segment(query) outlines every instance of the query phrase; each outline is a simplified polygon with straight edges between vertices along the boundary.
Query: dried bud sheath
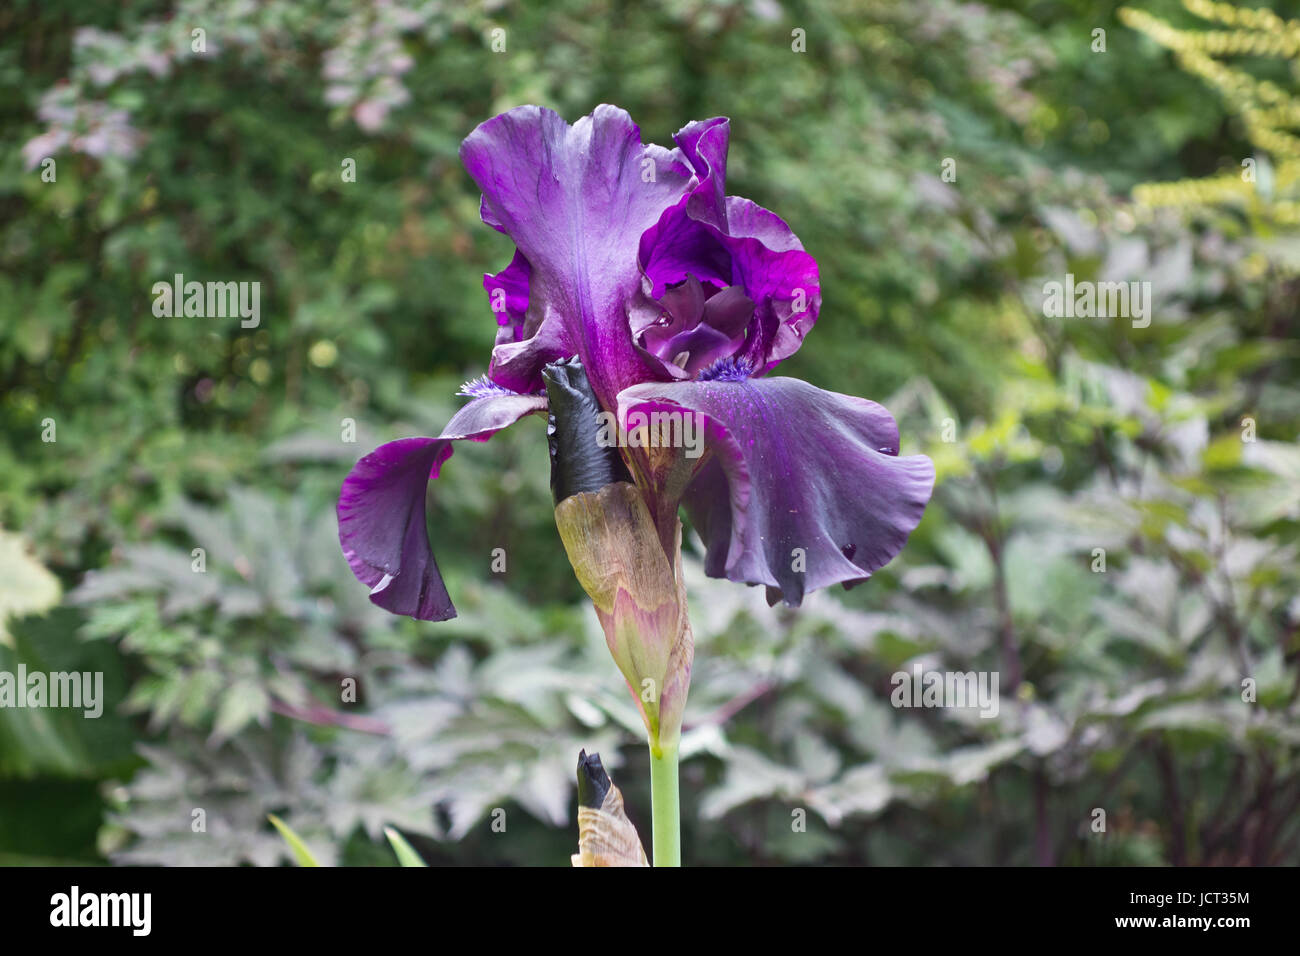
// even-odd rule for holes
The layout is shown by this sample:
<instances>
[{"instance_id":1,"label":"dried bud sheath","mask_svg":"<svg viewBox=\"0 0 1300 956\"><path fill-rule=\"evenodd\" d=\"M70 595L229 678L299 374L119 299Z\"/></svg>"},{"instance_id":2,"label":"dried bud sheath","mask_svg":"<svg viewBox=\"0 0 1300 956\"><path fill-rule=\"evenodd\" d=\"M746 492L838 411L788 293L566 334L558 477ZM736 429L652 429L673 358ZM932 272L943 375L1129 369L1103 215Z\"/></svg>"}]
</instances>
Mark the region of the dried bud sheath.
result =
<instances>
[{"instance_id":1,"label":"dried bud sheath","mask_svg":"<svg viewBox=\"0 0 1300 956\"><path fill-rule=\"evenodd\" d=\"M646 854L636 831L626 814L620 792L604 770L598 754L588 755L583 751L579 755L578 771L579 807L578 812L579 834L579 852L571 856L574 867L596 867L649 866Z\"/></svg>"}]
</instances>

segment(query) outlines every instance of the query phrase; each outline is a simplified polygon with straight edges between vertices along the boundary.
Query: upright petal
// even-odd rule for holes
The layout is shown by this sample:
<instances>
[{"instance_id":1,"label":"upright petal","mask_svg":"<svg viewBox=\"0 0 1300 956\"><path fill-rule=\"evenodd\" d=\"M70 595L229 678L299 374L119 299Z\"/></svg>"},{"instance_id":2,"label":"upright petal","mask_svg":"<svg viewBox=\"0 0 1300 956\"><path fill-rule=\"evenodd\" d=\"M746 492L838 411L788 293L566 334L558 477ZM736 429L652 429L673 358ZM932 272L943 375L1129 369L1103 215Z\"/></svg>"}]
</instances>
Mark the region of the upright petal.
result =
<instances>
[{"instance_id":1,"label":"upright petal","mask_svg":"<svg viewBox=\"0 0 1300 956\"><path fill-rule=\"evenodd\" d=\"M371 602L390 611L423 620L447 620L456 614L432 553L426 528L426 491L429 480L438 477L441 466L452 454L453 442L464 439L482 441L527 414L546 409L546 397L538 395L493 394L476 398L461 409L437 438L415 437L389 442L359 460L344 480L337 507L340 541L344 554L358 579L371 588Z\"/></svg>"},{"instance_id":2,"label":"upright petal","mask_svg":"<svg viewBox=\"0 0 1300 956\"><path fill-rule=\"evenodd\" d=\"M702 468L687 490L685 503L707 546L706 571L711 575L779 589L787 604L797 606L806 592L840 582L860 581L890 561L899 552L922 516L934 482L934 467L926 456L898 457L898 432L894 420L882 406L868 400L821 390L794 378L647 383L626 389L619 397L620 421L635 411L688 410L703 416L706 440L715 458Z\"/></svg>"},{"instance_id":3,"label":"upright petal","mask_svg":"<svg viewBox=\"0 0 1300 956\"><path fill-rule=\"evenodd\" d=\"M691 191L690 204L694 219L720 227L725 226L725 185L730 129L730 121L725 117L715 117L707 120L691 122L674 135L674 140L695 172L699 184Z\"/></svg>"},{"instance_id":4,"label":"upright petal","mask_svg":"<svg viewBox=\"0 0 1300 956\"><path fill-rule=\"evenodd\" d=\"M820 289L817 265L782 219L748 200L724 194L730 123L723 117L687 125L673 138L697 176L689 194L669 210L642 237L638 248L649 296L659 300L669 288L691 276L719 287L738 286L754 304L746 347L739 354L758 370L770 369L797 350L820 309Z\"/></svg>"},{"instance_id":5,"label":"upright petal","mask_svg":"<svg viewBox=\"0 0 1300 956\"><path fill-rule=\"evenodd\" d=\"M723 288L732 284L732 271L729 252L717 238L727 232L727 215L725 191L726 162L729 143L729 119L719 117L687 124L673 139L696 175L688 193L662 215L640 239L637 250L649 285L649 295L656 300L662 298L669 287L685 281L691 276Z\"/></svg>"},{"instance_id":6,"label":"upright petal","mask_svg":"<svg viewBox=\"0 0 1300 956\"><path fill-rule=\"evenodd\" d=\"M748 200L737 197L727 197L728 233L726 243L732 257L734 283L742 287L756 303L754 329L743 355L758 369L767 371L798 350L806 334L816 322L821 302L819 270L815 259L803 250L801 243L780 217Z\"/></svg>"},{"instance_id":7,"label":"upright petal","mask_svg":"<svg viewBox=\"0 0 1300 956\"><path fill-rule=\"evenodd\" d=\"M601 405L612 409L615 396L624 386L657 376L647 356L633 346L629 317L642 295L637 255L639 237L685 194L693 174L679 152L642 144L639 130L625 111L605 104L570 127L557 113L533 106L515 108L482 124L461 145L461 160L481 188L483 220L511 237L529 266L527 312L515 341L498 345L494 355L492 378L528 392L540 386L540 370L545 364L577 353L584 362Z\"/></svg>"}]
</instances>

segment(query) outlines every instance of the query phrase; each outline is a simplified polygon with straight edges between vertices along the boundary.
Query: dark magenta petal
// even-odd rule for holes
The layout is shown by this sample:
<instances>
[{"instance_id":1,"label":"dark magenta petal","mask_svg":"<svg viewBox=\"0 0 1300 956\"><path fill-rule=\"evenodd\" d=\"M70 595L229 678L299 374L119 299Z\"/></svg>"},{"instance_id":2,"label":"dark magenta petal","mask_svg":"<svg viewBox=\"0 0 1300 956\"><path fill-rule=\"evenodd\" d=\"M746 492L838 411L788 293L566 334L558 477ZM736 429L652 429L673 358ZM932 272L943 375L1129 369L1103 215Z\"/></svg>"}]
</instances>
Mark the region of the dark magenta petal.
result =
<instances>
[{"instance_id":1,"label":"dark magenta petal","mask_svg":"<svg viewBox=\"0 0 1300 956\"><path fill-rule=\"evenodd\" d=\"M707 299L705 289L696 277L692 276L679 285L665 291L659 301L672 318L674 326L679 330L692 327L700 321L703 316Z\"/></svg>"},{"instance_id":2,"label":"dark magenta petal","mask_svg":"<svg viewBox=\"0 0 1300 956\"><path fill-rule=\"evenodd\" d=\"M821 304L819 270L816 261L802 249L798 239L780 217L740 197L727 197L728 233L726 242L732 256L734 281L756 303L755 326L759 334L751 336L744 355L758 369L770 369L798 350L804 337L816 321Z\"/></svg>"},{"instance_id":3,"label":"dark magenta petal","mask_svg":"<svg viewBox=\"0 0 1300 956\"><path fill-rule=\"evenodd\" d=\"M650 297L660 299L672 286L692 276L721 287L736 286L753 302L747 343L738 355L759 370L769 369L798 349L820 308L820 284L816 262L804 250L796 236L778 216L745 199L724 196L729 122L721 118L688 125L675 136L675 141L697 176L689 194L665 213L642 237L638 251Z\"/></svg>"},{"instance_id":4,"label":"dark magenta petal","mask_svg":"<svg viewBox=\"0 0 1300 956\"><path fill-rule=\"evenodd\" d=\"M533 106L515 108L482 124L465 139L460 152L463 164L482 190L482 219L512 238L531 270L527 278L527 311L515 341L499 344L494 350L491 378L522 392L541 387L540 371L546 364L577 354L586 366L595 393L605 407L612 408L616 393L628 384L657 377L648 355L634 346L629 318L644 295L637 258L638 240L666 210L682 199L693 177L680 152L642 144L639 130L625 111L605 104L570 126L557 113Z\"/></svg>"},{"instance_id":5,"label":"dark magenta petal","mask_svg":"<svg viewBox=\"0 0 1300 956\"><path fill-rule=\"evenodd\" d=\"M754 309L754 304L739 286L729 286L707 300L703 312L703 321L712 328L730 338L738 340L743 338Z\"/></svg>"},{"instance_id":6,"label":"dark magenta petal","mask_svg":"<svg viewBox=\"0 0 1300 956\"><path fill-rule=\"evenodd\" d=\"M732 285L734 272L731 255L725 244L711 228L706 228L687 214L685 204L668 210L659 222L643 235L639 253L645 275L647 292L651 298L659 300L674 286L692 277L719 287Z\"/></svg>"},{"instance_id":7,"label":"dark magenta petal","mask_svg":"<svg viewBox=\"0 0 1300 956\"><path fill-rule=\"evenodd\" d=\"M737 286L730 286L715 293L711 286L708 290L692 275L685 282L666 290L659 303L665 311L657 320L639 331L639 340L646 350L665 363L672 363L684 369L692 377L718 360L733 355L743 345L750 319L754 313L754 305Z\"/></svg>"},{"instance_id":8,"label":"dark magenta petal","mask_svg":"<svg viewBox=\"0 0 1300 956\"><path fill-rule=\"evenodd\" d=\"M675 352L670 351L673 342L697 327L703 316L706 299L704 289L698 279L692 278L666 291L658 304L662 310L653 322L638 330L634 337L643 344L644 348L665 362L672 362Z\"/></svg>"},{"instance_id":9,"label":"dark magenta petal","mask_svg":"<svg viewBox=\"0 0 1300 956\"><path fill-rule=\"evenodd\" d=\"M729 146L729 120L725 117L715 117L707 120L690 122L673 137L675 142L695 172L700 185L692 191L689 201L693 218L720 227L724 225L726 165Z\"/></svg>"},{"instance_id":10,"label":"dark magenta petal","mask_svg":"<svg viewBox=\"0 0 1300 956\"><path fill-rule=\"evenodd\" d=\"M678 334L653 351L662 358L680 365L693 376L719 359L732 354L737 348L739 341L731 339L721 332L706 325L702 324L689 331ZM679 359L685 355L684 365Z\"/></svg>"},{"instance_id":11,"label":"dark magenta petal","mask_svg":"<svg viewBox=\"0 0 1300 956\"><path fill-rule=\"evenodd\" d=\"M345 556L358 579L371 588L371 602L392 612L424 620L445 620L456 615L432 553L426 529L426 491L429 480L438 476L442 464L452 455L452 442L464 439L483 441L525 415L546 409L546 398L540 395L495 394L472 400L456 414L437 438L413 437L386 443L357 462L343 483L337 508L340 541Z\"/></svg>"},{"instance_id":12,"label":"dark magenta petal","mask_svg":"<svg viewBox=\"0 0 1300 956\"><path fill-rule=\"evenodd\" d=\"M497 344L519 342L525 335L525 321L529 298L529 281L531 268L526 258L517 251L508 267L495 275L489 274L484 276L484 288L488 291L490 303L499 327Z\"/></svg>"},{"instance_id":13,"label":"dark magenta petal","mask_svg":"<svg viewBox=\"0 0 1300 956\"><path fill-rule=\"evenodd\" d=\"M887 410L872 401L818 389L795 378L771 378L651 383L631 387L618 396L621 421L634 411L686 409L703 415L706 441L714 455L688 487L685 504L706 545L706 572L713 576L780 589L786 603L797 607L806 592L838 583L860 581L890 561L901 549L922 516L934 482L934 467L926 456L898 457L898 428Z\"/></svg>"}]
</instances>

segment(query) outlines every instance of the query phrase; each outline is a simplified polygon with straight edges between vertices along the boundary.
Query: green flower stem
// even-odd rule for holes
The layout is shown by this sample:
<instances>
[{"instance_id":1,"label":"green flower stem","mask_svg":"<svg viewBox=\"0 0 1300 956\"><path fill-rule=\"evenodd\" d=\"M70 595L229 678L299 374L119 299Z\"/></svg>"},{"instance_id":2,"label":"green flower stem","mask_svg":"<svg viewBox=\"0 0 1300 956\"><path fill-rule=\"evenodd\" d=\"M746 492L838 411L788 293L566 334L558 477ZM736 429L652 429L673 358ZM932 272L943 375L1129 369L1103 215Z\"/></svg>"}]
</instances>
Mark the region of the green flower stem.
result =
<instances>
[{"instance_id":1,"label":"green flower stem","mask_svg":"<svg viewBox=\"0 0 1300 956\"><path fill-rule=\"evenodd\" d=\"M651 744L650 752L652 811L652 860L655 867L681 865L680 813L678 774L678 753L676 747L658 750Z\"/></svg>"}]
</instances>

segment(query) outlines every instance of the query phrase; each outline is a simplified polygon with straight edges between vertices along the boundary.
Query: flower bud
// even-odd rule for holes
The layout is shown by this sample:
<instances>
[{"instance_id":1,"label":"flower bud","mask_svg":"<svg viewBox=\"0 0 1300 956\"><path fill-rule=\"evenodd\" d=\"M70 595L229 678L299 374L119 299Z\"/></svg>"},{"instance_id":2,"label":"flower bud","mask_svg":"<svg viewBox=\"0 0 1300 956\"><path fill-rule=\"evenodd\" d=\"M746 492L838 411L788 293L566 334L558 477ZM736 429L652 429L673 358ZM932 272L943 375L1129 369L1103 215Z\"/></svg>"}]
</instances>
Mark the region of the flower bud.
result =
<instances>
[{"instance_id":1,"label":"flower bud","mask_svg":"<svg viewBox=\"0 0 1300 956\"><path fill-rule=\"evenodd\" d=\"M680 565L680 524L677 530L676 567L670 567L644 500L634 485L616 481L595 492L581 492L564 499L556 508L556 524L577 578L593 602L613 658L626 679L641 712L652 749L657 753L677 745L693 657L693 640L689 624Z\"/></svg>"},{"instance_id":2,"label":"flower bud","mask_svg":"<svg viewBox=\"0 0 1300 956\"><path fill-rule=\"evenodd\" d=\"M680 523L676 523L671 562L640 490L632 482L616 448L602 448L597 441L599 408L577 359L548 366L543 374L548 390L553 489L558 530L576 576L593 603L615 661L627 681L640 710L653 752L677 746L694 651L680 566Z\"/></svg>"}]
</instances>

